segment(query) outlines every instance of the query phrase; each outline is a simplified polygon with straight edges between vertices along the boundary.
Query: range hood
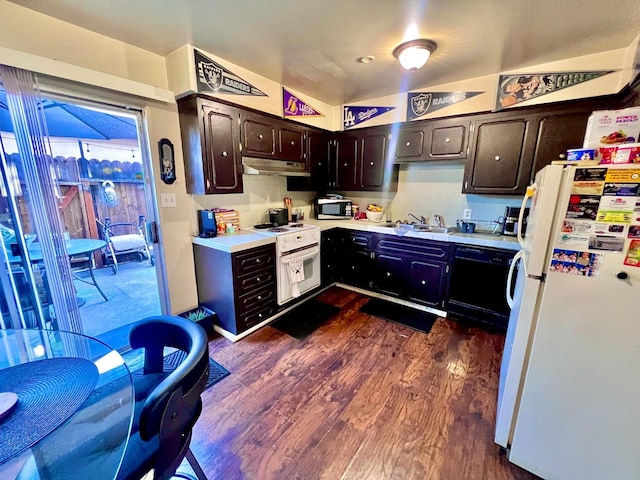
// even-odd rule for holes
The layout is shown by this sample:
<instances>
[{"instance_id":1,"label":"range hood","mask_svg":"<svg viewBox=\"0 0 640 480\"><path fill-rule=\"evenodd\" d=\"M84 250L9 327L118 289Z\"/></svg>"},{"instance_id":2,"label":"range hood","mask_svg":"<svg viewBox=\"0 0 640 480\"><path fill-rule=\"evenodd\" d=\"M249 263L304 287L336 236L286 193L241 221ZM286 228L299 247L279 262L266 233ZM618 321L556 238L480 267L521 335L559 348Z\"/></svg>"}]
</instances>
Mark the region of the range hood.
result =
<instances>
[{"instance_id":1,"label":"range hood","mask_svg":"<svg viewBox=\"0 0 640 480\"><path fill-rule=\"evenodd\" d=\"M280 160L256 158L252 157L242 157L243 173L245 174L258 175L272 175L309 177L310 173L306 169L305 163Z\"/></svg>"}]
</instances>

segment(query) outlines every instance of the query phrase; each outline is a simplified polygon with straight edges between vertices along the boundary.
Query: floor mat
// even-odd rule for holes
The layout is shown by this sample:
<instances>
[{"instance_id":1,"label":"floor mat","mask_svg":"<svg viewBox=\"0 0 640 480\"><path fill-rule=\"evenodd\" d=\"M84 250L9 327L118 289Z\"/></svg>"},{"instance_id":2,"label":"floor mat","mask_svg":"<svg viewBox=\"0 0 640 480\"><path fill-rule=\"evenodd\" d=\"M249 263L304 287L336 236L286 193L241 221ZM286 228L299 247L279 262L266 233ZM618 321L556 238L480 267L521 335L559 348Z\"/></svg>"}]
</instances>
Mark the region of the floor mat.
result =
<instances>
[{"instance_id":1,"label":"floor mat","mask_svg":"<svg viewBox=\"0 0 640 480\"><path fill-rule=\"evenodd\" d=\"M269 325L299 340L304 340L330 318L340 312L340 308L320 301L315 299L310 299L279 318Z\"/></svg>"},{"instance_id":2,"label":"floor mat","mask_svg":"<svg viewBox=\"0 0 640 480\"><path fill-rule=\"evenodd\" d=\"M209 357L209 376L205 388L206 390L231 373L228 370ZM179 350L177 350L164 357L163 368L164 372L171 371L179 365L187 354ZM144 362L144 353L141 351L134 357L127 358L127 354L123 355L130 370L133 376L138 375L142 375L142 366Z\"/></svg>"},{"instance_id":3,"label":"floor mat","mask_svg":"<svg viewBox=\"0 0 640 480\"><path fill-rule=\"evenodd\" d=\"M372 297L364 306L360 308L360 312L375 316L397 323L401 324L425 333L429 332L438 316L427 312L417 310L401 305Z\"/></svg>"}]
</instances>

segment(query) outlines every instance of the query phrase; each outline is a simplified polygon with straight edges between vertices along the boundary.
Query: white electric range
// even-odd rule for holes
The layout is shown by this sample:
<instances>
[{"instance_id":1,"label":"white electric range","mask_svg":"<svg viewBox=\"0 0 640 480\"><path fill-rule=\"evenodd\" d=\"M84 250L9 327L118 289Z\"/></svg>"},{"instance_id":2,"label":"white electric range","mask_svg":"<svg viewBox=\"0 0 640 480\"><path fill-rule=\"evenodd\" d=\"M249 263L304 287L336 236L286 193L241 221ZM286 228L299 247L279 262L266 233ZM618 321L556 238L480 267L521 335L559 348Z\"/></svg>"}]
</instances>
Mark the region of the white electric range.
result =
<instances>
[{"instance_id":1,"label":"white electric range","mask_svg":"<svg viewBox=\"0 0 640 480\"><path fill-rule=\"evenodd\" d=\"M319 286L321 282L320 273L320 229L316 226L300 223L290 223L286 225L269 228L255 228L251 230L267 235L276 236L276 261L277 301L278 305L282 305L310 290Z\"/></svg>"}]
</instances>

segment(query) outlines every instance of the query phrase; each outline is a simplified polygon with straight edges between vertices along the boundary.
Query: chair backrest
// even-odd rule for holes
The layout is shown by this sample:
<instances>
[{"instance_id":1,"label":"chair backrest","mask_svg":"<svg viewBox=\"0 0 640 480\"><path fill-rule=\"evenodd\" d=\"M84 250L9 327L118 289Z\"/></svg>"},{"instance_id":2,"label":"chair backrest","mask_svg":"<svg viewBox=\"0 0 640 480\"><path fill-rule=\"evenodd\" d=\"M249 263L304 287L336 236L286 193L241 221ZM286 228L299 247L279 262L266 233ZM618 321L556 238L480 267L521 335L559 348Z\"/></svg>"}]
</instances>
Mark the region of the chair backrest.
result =
<instances>
[{"instance_id":1,"label":"chair backrest","mask_svg":"<svg viewBox=\"0 0 640 480\"><path fill-rule=\"evenodd\" d=\"M204 390L209 374L208 339L205 330L195 323L182 317L166 316L148 317L135 325L130 332L130 344L132 348L145 348L144 375L163 372L163 361L164 347L172 347L184 351L186 355L182 362L151 391L144 402L139 416L139 434L142 440L148 441L158 435L158 447L154 467L156 479L171 477L185 456L189 447L192 429L201 412L202 406L200 395Z\"/></svg>"}]
</instances>

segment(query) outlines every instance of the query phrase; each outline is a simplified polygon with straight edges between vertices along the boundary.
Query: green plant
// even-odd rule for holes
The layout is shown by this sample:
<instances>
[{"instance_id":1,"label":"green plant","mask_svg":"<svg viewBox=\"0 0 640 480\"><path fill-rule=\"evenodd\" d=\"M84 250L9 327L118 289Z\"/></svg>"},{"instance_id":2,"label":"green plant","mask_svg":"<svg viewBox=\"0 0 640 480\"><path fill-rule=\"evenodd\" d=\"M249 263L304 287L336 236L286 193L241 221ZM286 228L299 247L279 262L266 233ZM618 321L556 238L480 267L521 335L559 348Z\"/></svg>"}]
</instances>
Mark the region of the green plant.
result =
<instances>
[{"instance_id":1,"label":"green plant","mask_svg":"<svg viewBox=\"0 0 640 480\"><path fill-rule=\"evenodd\" d=\"M195 322L199 321L205 318L209 315L209 314L210 313L203 309L198 309L187 313L187 315L189 319Z\"/></svg>"}]
</instances>

